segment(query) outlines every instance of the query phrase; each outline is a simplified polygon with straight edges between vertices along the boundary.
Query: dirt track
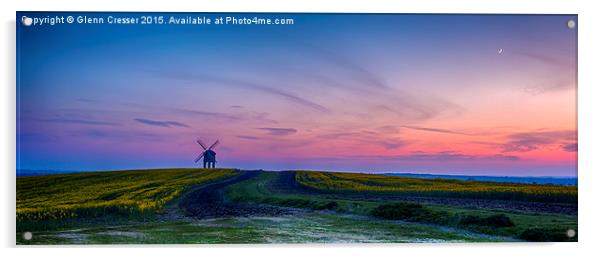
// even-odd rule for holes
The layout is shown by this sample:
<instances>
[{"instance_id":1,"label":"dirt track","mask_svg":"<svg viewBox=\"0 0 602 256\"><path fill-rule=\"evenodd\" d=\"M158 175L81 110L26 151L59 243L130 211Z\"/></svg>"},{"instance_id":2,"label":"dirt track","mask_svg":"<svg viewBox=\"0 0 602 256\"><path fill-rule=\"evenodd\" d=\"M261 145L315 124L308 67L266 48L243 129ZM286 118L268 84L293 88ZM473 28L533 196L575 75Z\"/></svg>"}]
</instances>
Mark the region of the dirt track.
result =
<instances>
[{"instance_id":1,"label":"dirt track","mask_svg":"<svg viewBox=\"0 0 602 256\"><path fill-rule=\"evenodd\" d=\"M243 171L242 173L232 178L198 188L186 194L179 203L179 208L182 209L187 217L202 218L237 217L260 216L275 216L292 213L289 210L284 208L265 205L225 202L223 194L225 188L233 184L250 179L258 175L261 171Z\"/></svg>"},{"instance_id":2,"label":"dirt track","mask_svg":"<svg viewBox=\"0 0 602 256\"><path fill-rule=\"evenodd\" d=\"M401 201L477 208L497 209L509 211L544 213L555 213L573 215L577 215L577 205L552 203L478 199L425 197L392 195L335 193L313 190L299 185L295 180L295 172L284 171L279 173L278 178L271 182L270 187L275 193L311 195L336 199L344 199ZM226 187L255 177L262 171L244 171L232 178L197 188L186 194L178 204L179 208L183 210L186 217L201 218L239 217L258 216L276 216L294 213L293 209L267 205L228 202L224 200L224 191Z\"/></svg>"}]
</instances>

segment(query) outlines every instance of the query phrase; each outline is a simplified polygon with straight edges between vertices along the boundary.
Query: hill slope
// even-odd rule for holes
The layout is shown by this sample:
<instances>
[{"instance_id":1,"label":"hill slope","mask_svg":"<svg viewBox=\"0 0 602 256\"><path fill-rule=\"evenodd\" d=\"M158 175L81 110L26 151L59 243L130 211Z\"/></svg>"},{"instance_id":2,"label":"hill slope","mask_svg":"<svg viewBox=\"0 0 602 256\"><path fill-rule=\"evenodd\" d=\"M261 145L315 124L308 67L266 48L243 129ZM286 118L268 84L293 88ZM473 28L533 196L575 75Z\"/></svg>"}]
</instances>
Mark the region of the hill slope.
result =
<instances>
[{"instance_id":1,"label":"hill slope","mask_svg":"<svg viewBox=\"0 0 602 256\"><path fill-rule=\"evenodd\" d=\"M17 178L17 195L16 199L17 207L17 220L38 220L98 216L110 214L137 214L161 209L166 203L180 195L187 187L211 182L236 175L236 171L232 169L159 169L155 170L140 170L80 173Z\"/></svg>"}]
</instances>

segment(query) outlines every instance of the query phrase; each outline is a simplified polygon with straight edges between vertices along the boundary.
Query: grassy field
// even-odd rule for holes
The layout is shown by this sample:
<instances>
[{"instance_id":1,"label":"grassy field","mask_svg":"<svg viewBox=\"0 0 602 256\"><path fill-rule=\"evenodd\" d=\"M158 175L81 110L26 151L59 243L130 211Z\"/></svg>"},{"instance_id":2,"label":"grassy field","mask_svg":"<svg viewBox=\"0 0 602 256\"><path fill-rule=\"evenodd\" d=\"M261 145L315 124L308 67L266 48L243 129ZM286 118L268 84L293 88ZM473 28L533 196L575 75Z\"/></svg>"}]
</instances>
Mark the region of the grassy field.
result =
<instances>
[{"instance_id":1,"label":"grassy field","mask_svg":"<svg viewBox=\"0 0 602 256\"><path fill-rule=\"evenodd\" d=\"M554 238L544 237L535 237L534 241L541 240L576 241L576 237L568 239L564 235L568 229L577 230L577 217L572 215L548 213L539 213L499 210L501 209L473 208L433 204L421 204L422 210L418 212L411 212L409 216L402 216L393 219L458 228L491 235L503 236L520 239L523 234L530 231L554 234ZM352 214L366 216L373 216L374 210L378 207L398 203L398 201L385 199L376 197L363 199L350 198L343 194L338 195L328 194L306 194L279 190L275 184L278 180L279 173L265 172L252 180L248 180L234 185L228 188L226 195L230 200L241 202L251 202L317 210L329 210L344 214ZM500 226L496 223L488 223L480 221L501 214L505 215L513 225ZM380 180L383 176L375 175L375 180ZM296 172L296 178L300 173L304 175L308 172Z\"/></svg>"},{"instance_id":2,"label":"grassy field","mask_svg":"<svg viewBox=\"0 0 602 256\"><path fill-rule=\"evenodd\" d=\"M409 195L455 197L513 200L552 202L577 203L577 186L572 186L508 183L458 180L452 179L437 179L402 177L370 174L352 173L322 172L301 171L296 173L296 181L306 187L318 190L342 192L375 193L395 193Z\"/></svg>"},{"instance_id":3,"label":"grassy field","mask_svg":"<svg viewBox=\"0 0 602 256\"><path fill-rule=\"evenodd\" d=\"M535 198L543 205L557 204L572 205L576 203L576 187L465 181L395 177L378 175L297 171L293 172L246 172L229 169L161 169L69 174L17 178L17 244L173 243L270 243L397 242L560 241L577 241L577 237L566 237L567 230L577 230L577 217L575 213L538 211L502 208L446 204L450 196L475 201L467 195L482 193L491 199L502 199L506 202L527 202ZM193 193L183 193L193 187L213 191L224 202L211 206L219 209L231 204L241 211L240 215L203 218L185 217L180 204L184 194L189 198ZM287 210L285 214L245 215L243 205L265 208L276 206ZM408 194L443 196L443 201L408 202L390 194ZM35 239L27 241L21 236L26 231L33 231ZM534 197L524 196L516 197L515 193L540 193ZM205 193L192 198L209 198ZM575 197L575 202L566 198Z\"/></svg>"},{"instance_id":4,"label":"grassy field","mask_svg":"<svg viewBox=\"0 0 602 256\"><path fill-rule=\"evenodd\" d=\"M26 241L21 236L17 236L17 243L22 244L217 244L280 243L385 243L464 242L487 242L514 241L514 239L480 234L480 233L415 223L386 220L373 220L360 216L349 216L325 212L302 212L294 216L264 217L233 217L201 220L136 223L129 223L117 225L97 225L70 229L43 231L34 232L34 240Z\"/></svg>"},{"instance_id":5,"label":"grassy field","mask_svg":"<svg viewBox=\"0 0 602 256\"><path fill-rule=\"evenodd\" d=\"M131 215L149 213L159 210L167 203L176 198L189 186L207 183L234 176L236 171L229 169L215 169L211 170L193 169L162 169L158 170L144 170L97 172L57 175L22 177L17 177L16 212L18 222L102 216L114 214L121 215Z\"/></svg>"}]
</instances>

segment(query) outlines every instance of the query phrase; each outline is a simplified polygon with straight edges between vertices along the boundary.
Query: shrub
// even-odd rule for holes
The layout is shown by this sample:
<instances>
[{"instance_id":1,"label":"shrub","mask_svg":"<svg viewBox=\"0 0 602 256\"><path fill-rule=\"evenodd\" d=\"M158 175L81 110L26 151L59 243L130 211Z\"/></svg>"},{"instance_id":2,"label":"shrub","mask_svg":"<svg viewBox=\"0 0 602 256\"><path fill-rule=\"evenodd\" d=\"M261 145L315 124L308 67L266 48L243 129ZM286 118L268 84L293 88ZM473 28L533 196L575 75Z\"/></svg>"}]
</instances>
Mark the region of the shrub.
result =
<instances>
[{"instance_id":1,"label":"shrub","mask_svg":"<svg viewBox=\"0 0 602 256\"><path fill-rule=\"evenodd\" d=\"M520 234L519 238L527 241L538 242L557 242L576 241L577 237L569 238L566 233L566 230L561 229L539 228L528 228Z\"/></svg>"},{"instance_id":2,"label":"shrub","mask_svg":"<svg viewBox=\"0 0 602 256\"><path fill-rule=\"evenodd\" d=\"M314 209L321 210L333 210L337 208L338 207L338 203L334 201L331 201L325 204L319 205Z\"/></svg>"},{"instance_id":3,"label":"shrub","mask_svg":"<svg viewBox=\"0 0 602 256\"><path fill-rule=\"evenodd\" d=\"M394 204L384 204L379 206L375 208L371 211L371 215L382 218L386 219L397 220L402 220L429 223L446 224L450 218L446 212L437 211L433 211L419 204L413 203L396 203Z\"/></svg>"},{"instance_id":4,"label":"shrub","mask_svg":"<svg viewBox=\"0 0 602 256\"><path fill-rule=\"evenodd\" d=\"M472 215L465 215L467 216L462 216L460 219L459 224L465 226L476 225L480 225L482 218L478 217L480 216Z\"/></svg>"},{"instance_id":5,"label":"shrub","mask_svg":"<svg viewBox=\"0 0 602 256\"><path fill-rule=\"evenodd\" d=\"M484 218L483 220L483 224L487 226L500 227L510 227L514 226L514 224L510 218L504 214L497 214Z\"/></svg>"},{"instance_id":6,"label":"shrub","mask_svg":"<svg viewBox=\"0 0 602 256\"><path fill-rule=\"evenodd\" d=\"M385 219L398 220L403 220L412 219L425 214L429 211L422 206L422 205L414 203L396 203L394 204L386 204L380 205L371 211L372 216L380 217Z\"/></svg>"},{"instance_id":7,"label":"shrub","mask_svg":"<svg viewBox=\"0 0 602 256\"><path fill-rule=\"evenodd\" d=\"M284 206L291 207L295 207L304 208L310 206L312 202L308 200L304 199L290 198L286 198L288 199L282 199L282 200L280 204Z\"/></svg>"},{"instance_id":8,"label":"shrub","mask_svg":"<svg viewBox=\"0 0 602 256\"><path fill-rule=\"evenodd\" d=\"M488 217L483 218L479 216L471 215L464 216L459 220L460 225L469 226L473 225L480 226L494 227L498 228L503 227L511 227L515 225L510 218L504 214L495 214L497 215L492 215Z\"/></svg>"}]
</instances>

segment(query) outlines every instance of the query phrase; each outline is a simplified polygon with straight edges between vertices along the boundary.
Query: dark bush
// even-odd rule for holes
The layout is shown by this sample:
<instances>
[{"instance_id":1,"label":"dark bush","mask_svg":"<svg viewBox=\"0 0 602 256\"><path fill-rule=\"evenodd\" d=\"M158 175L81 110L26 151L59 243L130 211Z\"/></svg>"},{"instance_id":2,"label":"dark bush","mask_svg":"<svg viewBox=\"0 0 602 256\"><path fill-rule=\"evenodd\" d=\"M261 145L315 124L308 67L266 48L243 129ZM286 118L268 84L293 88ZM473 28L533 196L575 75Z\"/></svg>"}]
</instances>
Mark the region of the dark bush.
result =
<instances>
[{"instance_id":1,"label":"dark bush","mask_svg":"<svg viewBox=\"0 0 602 256\"><path fill-rule=\"evenodd\" d=\"M317 210L333 210L337 208L338 207L338 203L334 201L331 201L325 204L322 204L316 207Z\"/></svg>"},{"instance_id":2,"label":"dark bush","mask_svg":"<svg viewBox=\"0 0 602 256\"><path fill-rule=\"evenodd\" d=\"M290 207L295 207L304 208L310 206L312 202L308 200L304 199L301 199L292 198L288 199L282 199L279 203L280 205Z\"/></svg>"},{"instance_id":3,"label":"dark bush","mask_svg":"<svg viewBox=\"0 0 602 256\"><path fill-rule=\"evenodd\" d=\"M500 227L510 227L514 226L514 224L510 218L504 214L497 214L484 218L483 220L483 224L487 226Z\"/></svg>"},{"instance_id":4,"label":"dark bush","mask_svg":"<svg viewBox=\"0 0 602 256\"><path fill-rule=\"evenodd\" d=\"M413 203L397 203L393 204L384 204L377 207L370 212L374 216L384 218L384 219L399 220L415 219L419 216L424 215L429 212L422 205Z\"/></svg>"},{"instance_id":5,"label":"dark bush","mask_svg":"<svg viewBox=\"0 0 602 256\"><path fill-rule=\"evenodd\" d=\"M476 225L480 226L497 227L510 227L515 226L511 219L507 216L503 214L495 214L497 215L492 215L488 217L483 218L479 216L471 215L463 216L460 220L460 224L465 226Z\"/></svg>"},{"instance_id":6,"label":"dark bush","mask_svg":"<svg viewBox=\"0 0 602 256\"><path fill-rule=\"evenodd\" d=\"M414 203L397 203L393 204L384 204L379 206L375 208L371 211L371 215L382 218L386 219L397 220L402 220L420 222L430 223L445 224L448 222L448 215L446 212L434 211L424 207L422 205Z\"/></svg>"},{"instance_id":7,"label":"dark bush","mask_svg":"<svg viewBox=\"0 0 602 256\"><path fill-rule=\"evenodd\" d=\"M459 223L464 226L476 225L480 225L482 220L482 218L478 216L474 215L467 215L461 217Z\"/></svg>"},{"instance_id":8,"label":"dark bush","mask_svg":"<svg viewBox=\"0 0 602 256\"><path fill-rule=\"evenodd\" d=\"M461 217L460 221L460 225L467 226L475 225L479 226L496 227L496 228L503 227L511 227L515 225L510 218L504 214L495 214L497 215L492 215L488 217L483 218L479 216L469 215Z\"/></svg>"},{"instance_id":9,"label":"dark bush","mask_svg":"<svg viewBox=\"0 0 602 256\"><path fill-rule=\"evenodd\" d=\"M560 242L573 241L577 241L576 236L570 239L567 235L566 230L560 229L556 229L534 228L529 228L524 231L520 234L519 238L527 241L540 242Z\"/></svg>"},{"instance_id":10,"label":"dark bush","mask_svg":"<svg viewBox=\"0 0 602 256\"><path fill-rule=\"evenodd\" d=\"M417 216L414 220L420 222L432 223L446 225L449 223L450 218L448 213L443 211L433 211L426 209L428 210L421 215Z\"/></svg>"}]
</instances>

